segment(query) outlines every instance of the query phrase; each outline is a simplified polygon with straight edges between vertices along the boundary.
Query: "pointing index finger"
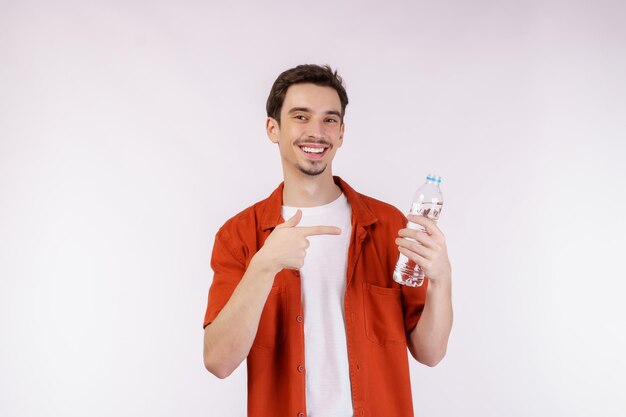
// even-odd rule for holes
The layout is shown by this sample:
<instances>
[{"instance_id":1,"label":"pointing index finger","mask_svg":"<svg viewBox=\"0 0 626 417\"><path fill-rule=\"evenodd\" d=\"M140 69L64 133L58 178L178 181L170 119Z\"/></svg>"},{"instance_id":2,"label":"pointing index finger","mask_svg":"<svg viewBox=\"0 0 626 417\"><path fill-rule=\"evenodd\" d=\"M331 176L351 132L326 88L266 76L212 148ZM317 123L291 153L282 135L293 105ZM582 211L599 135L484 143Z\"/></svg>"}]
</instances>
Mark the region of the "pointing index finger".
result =
<instances>
[{"instance_id":1,"label":"pointing index finger","mask_svg":"<svg viewBox=\"0 0 626 417\"><path fill-rule=\"evenodd\" d=\"M305 227L295 227L302 232L304 236L323 235L337 235L341 234L341 229L337 227L331 226L309 226Z\"/></svg>"}]
</instances>

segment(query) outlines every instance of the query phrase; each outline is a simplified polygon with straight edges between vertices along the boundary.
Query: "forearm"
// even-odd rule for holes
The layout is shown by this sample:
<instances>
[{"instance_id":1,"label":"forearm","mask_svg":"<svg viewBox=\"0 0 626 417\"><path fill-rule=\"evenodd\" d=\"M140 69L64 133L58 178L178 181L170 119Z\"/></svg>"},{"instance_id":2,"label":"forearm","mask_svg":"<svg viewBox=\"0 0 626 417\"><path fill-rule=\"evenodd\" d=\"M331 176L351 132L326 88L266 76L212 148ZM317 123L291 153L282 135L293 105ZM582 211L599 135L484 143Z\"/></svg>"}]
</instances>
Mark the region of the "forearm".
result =
<instances>
[{"instance_id":1,"label":"forearm","mask_svg":"<svg viewBox=\"0 0 626 417\"><path fill-rule=\"evenodd\" d=\"M433 280L429 282L424 310L417 325L410 335L409 348L413 356L420 362L429 366L434 366L442 360L446 353L447 346L453 320L453 315L451 297L451 281L448 279L437 282Z\"/></svg>"},{"instance_id":2,"label":"forearm","mask_svg":"<svg viewBox=\"0 0 626 417\"><path fill-rule=\"evenodd\" d=\"M205 367L212 373L220 378L224 378L231 374L247 356L256 335L261 314L269 293L271 289L276 271L257 259L253 259L230 299L212 323L205 328L204 341L204 357Z\"/></svg>"}]
</instances>

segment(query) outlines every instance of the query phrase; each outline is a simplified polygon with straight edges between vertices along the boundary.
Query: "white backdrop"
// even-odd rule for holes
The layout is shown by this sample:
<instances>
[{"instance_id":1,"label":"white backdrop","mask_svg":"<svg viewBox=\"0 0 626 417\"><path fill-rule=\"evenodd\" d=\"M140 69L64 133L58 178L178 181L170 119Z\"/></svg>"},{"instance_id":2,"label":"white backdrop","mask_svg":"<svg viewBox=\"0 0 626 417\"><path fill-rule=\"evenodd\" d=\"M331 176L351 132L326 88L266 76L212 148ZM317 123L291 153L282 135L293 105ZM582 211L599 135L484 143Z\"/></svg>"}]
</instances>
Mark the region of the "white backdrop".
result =
<instances>
[{"instance_id":1,"label":"white backdrop","mask_svg":"<svg viewBox=\"0 0 626 417\"><path fill-rule=\"evenodd\" d=\"M626 201L626 7L622 1L459 1L315 2L34 1L0 2L0 415L14 417L61 416L245 416L246 398L245 366L222 382L204 370L202 360L202 321L212 274L209 263L214 234L227 218L270 193L281 180L279 152L264 135L265 101L273 80L283 70L300 63L330 63L344 77L351 102L347 108L345 141L333 170L362 192L407 210L414 191L429 171L442 176L445 203L440 225L445 232L453 265L455 321L447 358L434 369L411 363L416 416L626 416L626 348L623 255L626 225L622 212Z\"/></svg>"}]
</instances>

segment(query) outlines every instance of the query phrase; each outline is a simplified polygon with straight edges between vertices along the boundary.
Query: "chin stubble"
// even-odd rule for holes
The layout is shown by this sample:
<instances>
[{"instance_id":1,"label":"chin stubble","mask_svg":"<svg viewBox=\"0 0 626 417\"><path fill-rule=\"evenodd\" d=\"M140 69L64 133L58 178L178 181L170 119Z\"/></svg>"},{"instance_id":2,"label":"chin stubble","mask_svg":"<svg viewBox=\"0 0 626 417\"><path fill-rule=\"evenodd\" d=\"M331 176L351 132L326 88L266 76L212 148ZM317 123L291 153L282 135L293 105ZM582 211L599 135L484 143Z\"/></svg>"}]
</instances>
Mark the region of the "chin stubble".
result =
<instances>
[{"instance_id":1,"label":"chin stubble","mask_svg":"<svg viewBox=\"0 0 626 417\"><path fill-rule=\"evenodd\" d=\"M297 168L303 173L310 176L316 176L321 174L326 170L327 165L323 165L322 167L317 169L314 167L310 168L306 168L298 164L297 163ZM312 143L324 145L328 146L328 151L332 150L333 146L327 141L311 140L301 139L303 140L296 141L295 146L299 146L303 143Z\"/></svg>"},{"instance_id":2,"label":"chin stubble","mask_svg":"<svg viewBox=\"0 0 626 417\"><path fill-rule=\"evenodd\" d=\"M321 174L325 171L326 167L326 165L317 170L315 169L308 169L298 165L298 169L303 173L310 176L316 176Z\"/></svg>"}]
</instances>

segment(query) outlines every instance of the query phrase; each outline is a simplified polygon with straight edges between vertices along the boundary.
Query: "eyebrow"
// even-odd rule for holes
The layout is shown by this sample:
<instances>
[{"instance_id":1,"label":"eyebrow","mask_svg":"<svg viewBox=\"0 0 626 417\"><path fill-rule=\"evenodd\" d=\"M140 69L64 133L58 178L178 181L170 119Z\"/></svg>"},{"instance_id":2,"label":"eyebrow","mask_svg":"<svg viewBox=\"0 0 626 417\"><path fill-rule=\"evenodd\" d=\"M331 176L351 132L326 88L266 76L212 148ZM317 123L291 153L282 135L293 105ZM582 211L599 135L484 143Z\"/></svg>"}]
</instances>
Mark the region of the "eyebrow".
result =
<instances>
[{"instance_id":1,"label":"eyebrow","mask_svg":"<svg viewBox=\"0 0 626 417\"><path fill-rule=\"evenodd\" d=\"M289 114L297 112L304 112L311 113L311 109L304 107L294 107L289 110L288 113ZM341 118L341 114L339 111L333 110L329 110L324 113L327 115L335 115Z\"/></svg>"}]
</instances>

